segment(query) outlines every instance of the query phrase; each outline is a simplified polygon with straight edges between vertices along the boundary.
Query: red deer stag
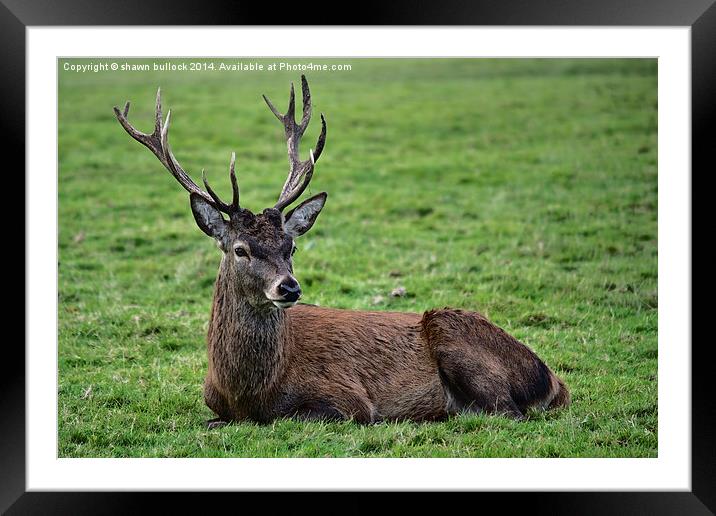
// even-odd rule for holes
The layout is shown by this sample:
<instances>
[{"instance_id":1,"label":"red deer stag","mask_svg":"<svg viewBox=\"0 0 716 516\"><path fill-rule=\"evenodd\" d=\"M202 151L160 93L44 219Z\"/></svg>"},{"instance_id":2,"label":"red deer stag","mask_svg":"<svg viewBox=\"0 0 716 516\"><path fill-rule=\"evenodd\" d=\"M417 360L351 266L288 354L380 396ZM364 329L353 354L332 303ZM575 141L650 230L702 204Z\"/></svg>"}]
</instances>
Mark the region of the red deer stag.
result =
<instances>
[{"instance_id":1,"label":"red deer stag","mask_svg":"<svg viewBox=\"0 0 716 516\"><path fill-rule=\"evenodd\" d=\"M223 203L203 177L205 191L198 187L178 163L167 142L171 111L163 123L160 95L157 91L154 131L150 134L141 133L128 122L129 101L122 111L114 107L118 121L131 137L148 147L190 195L190 206L199 229L216 240L223 254L215 284L208 338L208 371L204 385L205 404L219 417L208 422L210 428L234 420L269 421L283 416L313 419L352 419L363 424L386 420L435 420L463 411L495 413L522 419L529 407L550 408L568 405L570 397L565 385L530 349L478 313L446 308L420 314L342 310L297 303L302 291L293 273L294 240L311 229L327 198L326 192L312 196L284 214L284 210L301 196L308 185L325 144L326 120L321 114L322 129L315 148L306 160L300 160L299 145L311 117L312 105L307 79L302 75L303 112L300 123L296 122L293 83L286 114L281 114L264 95L268 108L284 126L290 169L276 204L257 215L240 206L234 153L229 166L233 197L231 204Z\"/></svg>"}]
</instances>

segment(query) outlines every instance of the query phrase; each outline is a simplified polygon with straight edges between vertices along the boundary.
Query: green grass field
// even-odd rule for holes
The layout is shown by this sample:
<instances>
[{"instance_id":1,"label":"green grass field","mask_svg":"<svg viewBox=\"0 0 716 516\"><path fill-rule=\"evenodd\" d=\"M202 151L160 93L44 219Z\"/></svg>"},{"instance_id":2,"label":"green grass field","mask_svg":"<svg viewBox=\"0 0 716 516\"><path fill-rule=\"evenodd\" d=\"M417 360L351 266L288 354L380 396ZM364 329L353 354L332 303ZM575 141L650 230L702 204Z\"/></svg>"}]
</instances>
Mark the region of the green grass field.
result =
<instances>
[{"instance_id":1,"label":"green grass field","mask_svg":"<svg viewBox=\"0 0 716 516\"><path fill-rule=\"evenodd\" d=\"M657 60L445 60L338 60L352 65L351 72L308 72L316 111L326 113L329 138L309 190L330 192L328 202L314 229L301 239L294 263L306 302L344 308L413 311L445 306L478 310L536 351L568 383L574 400L569 410L531 414L525 423L492 416L464 415L436 423L308 423L282 419L270 425L243 423L206 431L204 421L214 416L203 403L202 384L206 366L205 334L220 251L195 225L186 194L152 154L128 136L113 117L112 106L131 100L130 120L143 131L151 130L155 89L161 84L165 109L172 108L172 145L179 162L199 181L202 167L221 196L230 196L228 169L230 152L236 150L242 205L255 211L274 204L288 169L282 128L260 99L264 92L284 111L290 80L300 81L300 72L117 72L81 73L59 70L59 244L58 455L69 457L656 457L657 449ZM315 141L320 125L316 116L305 138L304 157ZM404 298L389 295L399 285L407 289Z\"/></svg>"}]
</instances>

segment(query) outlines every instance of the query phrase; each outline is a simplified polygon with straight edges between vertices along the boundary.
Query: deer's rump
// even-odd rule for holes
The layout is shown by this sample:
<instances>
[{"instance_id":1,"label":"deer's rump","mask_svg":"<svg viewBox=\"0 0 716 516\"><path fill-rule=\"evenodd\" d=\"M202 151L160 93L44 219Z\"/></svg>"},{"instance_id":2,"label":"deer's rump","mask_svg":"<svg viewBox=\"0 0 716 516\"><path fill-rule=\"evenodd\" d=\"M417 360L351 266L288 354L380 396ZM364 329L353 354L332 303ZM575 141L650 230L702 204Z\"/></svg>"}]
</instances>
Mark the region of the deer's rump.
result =
<instances>
[{"instance_id":1,"label":"deer's rump","mask_svg":"<svg viewBox=\"0 0 716 516\"><path fill-rule=\"evenodd\" d=\"M423 314L384 312L361 312L299 305L287 311L291 337L286 356L288 367L284 376L283 403L289 405L281 410L309 416L352 417L361 422L398 419L427 420L441 418L451 413L468 410L506 413L519 419L530 406L554 406L568 403L569 396L562 383L530 349L477 313L447 309L429 311Z\"/></svg>"}]
</instances>

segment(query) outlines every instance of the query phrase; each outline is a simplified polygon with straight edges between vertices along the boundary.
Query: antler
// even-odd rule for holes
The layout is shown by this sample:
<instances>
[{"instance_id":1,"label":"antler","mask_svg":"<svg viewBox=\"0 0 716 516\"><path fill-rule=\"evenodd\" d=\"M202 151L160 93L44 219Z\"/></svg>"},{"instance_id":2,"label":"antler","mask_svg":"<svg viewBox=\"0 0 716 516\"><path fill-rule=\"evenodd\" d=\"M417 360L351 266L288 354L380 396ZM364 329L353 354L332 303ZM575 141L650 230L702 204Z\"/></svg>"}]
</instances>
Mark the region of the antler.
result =
<instances>
[{"instance_id":1,"label":"antler","mask_svg":"<svg viewBox=\"0 0 716 516\"><path fill-rule=\"evenodd\" d=\"M321 114L322 129L316 145L315 151L309 150L310 158L304 161L300 161L299 147L300 141L307 127L311 117L312 109L310 92L305 75L301 75L303 103L303 112L301 122L296 124L295 115L295 96L293 82L291 85L288 109L285 115L281 115L265 95L262 96L272 112L284 125L288 151L290 170L277 202L275 208L281 211L299 197L307 187L313 174L315 163L320 156L325 145L326 131L326 123L323 114Z\"/></svg>"},{"instance_id":2,"label":"antler","mask_svg":"<svg viewBox=\"0 0 716 516\"><path fill-rule=\"evenodd\" d=\"M230 205L223 202L209 185L202 168L202 177L207 192L198 187L180 165L171 151L168 141L168 132L170 124L171 110L167 114L166 121L162 125L161 93L159 88L156 97L155 120L154 131L150 134L142 133L129 123L127 117L131 102L126 102L122 112L118 107L114 107L115 116L127 133L133 138L148 148L170 172L186 191L199 195L211 205L217 209L229 215L239 211L239 190L235 172L235 154L232 153L230 165L230 175L233 193L233 199Z\"/></svg>"}]
</instances>

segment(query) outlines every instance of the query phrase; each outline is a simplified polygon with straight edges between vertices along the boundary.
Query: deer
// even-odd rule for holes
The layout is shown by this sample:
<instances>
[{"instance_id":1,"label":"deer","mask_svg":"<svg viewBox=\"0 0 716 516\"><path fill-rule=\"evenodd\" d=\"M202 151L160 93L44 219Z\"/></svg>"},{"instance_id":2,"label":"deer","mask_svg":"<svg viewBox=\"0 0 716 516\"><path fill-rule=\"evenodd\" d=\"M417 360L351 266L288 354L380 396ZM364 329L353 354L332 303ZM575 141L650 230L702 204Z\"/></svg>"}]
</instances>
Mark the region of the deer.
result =
<instances>
[{"instance_id":1,"label":"deer","mask_svg":"<svg viewBox=\"0 0 716 516\"><path fill-rule=\"evenodd\" d=\"M149 149L189 195L191 212L199 229L215 241L222 254L216 278L207 337L207 371L203 386L204 402L217 417L206 422L209 429L240 421L267 423L283 417L304 420L351 420L361 425L389 421L437 421L461 413L483 413L525 420L530 409L545 410L570 405L570 394L564 383L531 349L477 312L445 307L420 313L337 309L301 303L302 289L292 270L295 241L311 229L326 203L327 192L318 193L287 210L308 187L326 142L326 119L321 112L321 130L315 147L303 161L298 150L312 115L312 101L307 78L301 75L303 109L300 122L296 122L294 86L291 82L287 113L281 114L264 94L268 108L283 126L288 153L289 171L276 203L257 214L240 205L240 192L235 169L236 153L231 154L229 173L233 196L230 204L222 201L210 186L202 169L203 189L194 182L177 161L168 142L171 110L163 121L160 88L157 92L153 133L141 133L128 120L129 100L122 110L114 106L115 117L130 136Z\"/></svg>"}]
</instances>

